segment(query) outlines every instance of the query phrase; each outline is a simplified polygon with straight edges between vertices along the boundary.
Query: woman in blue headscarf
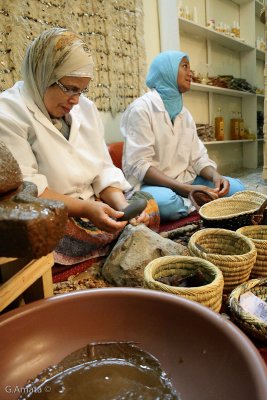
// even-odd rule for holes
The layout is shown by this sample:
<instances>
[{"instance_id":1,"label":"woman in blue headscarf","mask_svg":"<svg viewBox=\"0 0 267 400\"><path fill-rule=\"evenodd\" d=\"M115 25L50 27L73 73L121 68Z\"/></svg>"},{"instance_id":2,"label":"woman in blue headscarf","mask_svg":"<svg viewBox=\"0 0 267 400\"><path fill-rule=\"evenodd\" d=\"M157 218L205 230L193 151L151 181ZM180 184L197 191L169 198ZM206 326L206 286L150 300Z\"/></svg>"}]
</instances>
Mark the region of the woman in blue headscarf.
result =
<instances>
[{"instance_id":1,"label":"woman in blue headscarf","mask_svg":"<svg viewBox=\"0 0 267 400\"><path fill-rule=\"evenodd\" d=\"M190 90L191 76L189 58L186 53L179 51L168 51L160 53L153 61L147 76L146 83L150 91L133 102L127 109L123 115L121 123L121 130L125 140L123 163L123 169L127 179L136 188L151 193L158 203L162 220L175 220L187 215L193 210L192 206L187 195L194 189L205 190L212 194L214 198L228 196L245 188L239 180L228 177L224 177L218 172L216 163L209 158L206 148L197 135L196 126L191 114L183 105L183 99L182 94Z\"/></svg>"}]
</instances>

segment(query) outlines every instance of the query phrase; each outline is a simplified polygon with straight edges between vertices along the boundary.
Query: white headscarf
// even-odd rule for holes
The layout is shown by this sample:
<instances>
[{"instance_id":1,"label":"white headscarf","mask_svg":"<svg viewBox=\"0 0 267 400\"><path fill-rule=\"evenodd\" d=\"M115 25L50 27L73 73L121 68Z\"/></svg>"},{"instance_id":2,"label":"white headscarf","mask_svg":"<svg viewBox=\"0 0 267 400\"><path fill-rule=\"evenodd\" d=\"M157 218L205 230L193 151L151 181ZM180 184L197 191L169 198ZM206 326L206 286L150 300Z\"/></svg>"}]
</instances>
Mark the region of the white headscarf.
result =
<instances>
[{"instance_id":1,"label":"white headscarf","mask_svg":"<svg viewBox=\"0 0 267 400\"><path fill-rule=\"evenodd\" d=\"M86 45L77 34L62 28L53 28L42 33L31 43L26 52L23 65L22 72L23 79L28 91L32 94L33 100L48 119L50 118L43 101L44 95L46 89L64 76L69 76L88 77L93 78L93 60Z\"/></svg>"}]
</instances>

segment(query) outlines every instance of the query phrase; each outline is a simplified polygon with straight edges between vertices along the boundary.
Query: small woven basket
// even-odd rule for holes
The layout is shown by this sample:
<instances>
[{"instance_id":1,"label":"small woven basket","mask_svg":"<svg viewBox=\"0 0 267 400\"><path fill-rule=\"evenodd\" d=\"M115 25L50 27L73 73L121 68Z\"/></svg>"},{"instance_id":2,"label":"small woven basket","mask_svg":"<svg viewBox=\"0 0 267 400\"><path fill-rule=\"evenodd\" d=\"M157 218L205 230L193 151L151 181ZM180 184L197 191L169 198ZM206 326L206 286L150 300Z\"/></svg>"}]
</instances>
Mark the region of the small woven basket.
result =
<instances>
[{"instance_id":1,"label":"small woven basket","mask_svg":"<svg viewBox=\"0 0 267 400\"><path fill-rule=\"evenodd\" d=\"M267 278L267 225L255 225L243 227L238 229L237 232L251 239L256 246L257 254L256 260L251 272L250 278Z\"/></svg>"},{"instance_id":2,"label":"small woven basket","mask_svg":"<svg viewBox=\"0 0 267 400\"><path fill-rule=\"evenodd\" d=\"M199 257L209 261L218 267L219 267L223 274L224 280L224 293L226 294L231 292L238 285L248 280L256 259L256 248L252 240L236 232L224 229L207 228L195 232L191 237L188 244L188 248L191 256Z\"/></svg>"},{"instance_id":3,"label":"small woven basket","mask_svg":"<svg viewBox=\"0 0 267 400\"><path fill-rule=\"evenodd\" d=\"M267 343L267 324L263 321L255 316L247 312L241 307L240 302L240 296L246 292L251 291L255 295L262 299L262 300L267 301L267 279L266 278L262 279L252 279L240 285L233 290L229 296L228 303L231 315L231 319L245 332L250 336L262 342Z\"/></svg>"},{"instance_id":4,"label":"small woven basket","mask_svg":"<svg viewBox=\"0 0 267 400\"><path fill-rule=\"evenodd\" d=\"M144 268L144 286L151 289L158 290L178 295L201 304L212 309L216 312L220 311L222 303L223 285L223 276L220 270L211 263L205 260L194 257L186 256L165 256L153 260ZM174 275L178 272L183 275L187 275L197 270L198 268L210 283L197 287L180 287L168 285L158 281L157 278Z\"/></svg>"},{"instance_id":5,"label":"small woven basket","mask_svg":"<svg viewBox=\"0 0 267 400\"><path fill-rule=\"evenodd\" d=\"M253 191L245 191L239 192L230 197L221 198L214 200L209 195L210 199L209 201L207 192L199 190L193 190L189 195L189 197L199 213L205 226L211 228L220 228L229 229L234 231L241 227L256 224L267 224L267 218L266 207L267 205L267 196ZM205 194L207 198L206 204L199 203L198 199Z\"/></svg>"}]
</instances>

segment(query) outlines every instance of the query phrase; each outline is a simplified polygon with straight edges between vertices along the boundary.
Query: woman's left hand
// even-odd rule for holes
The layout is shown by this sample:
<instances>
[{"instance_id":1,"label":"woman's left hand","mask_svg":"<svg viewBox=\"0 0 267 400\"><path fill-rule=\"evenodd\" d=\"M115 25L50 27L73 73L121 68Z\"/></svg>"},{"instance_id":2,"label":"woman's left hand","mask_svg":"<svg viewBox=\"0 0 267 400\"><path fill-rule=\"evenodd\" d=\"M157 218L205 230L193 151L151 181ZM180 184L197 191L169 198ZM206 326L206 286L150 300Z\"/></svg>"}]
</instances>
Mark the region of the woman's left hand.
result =
<instances>
[{"instance_id":1,"label":"woman's left hand","mask_svg":"<svg viewBox=\"0 0 267 400\"><path fill-rule=\"evenodd\" d=\"M215 178L213 180L215 187L217 190L218 197L222 197L226 195L229 191L230 185L229 181L224 177L218 174L217 174Z\"/></svg>"},{"instance_id":2,"label":"woman's left hand","mask_svg":"<svg viewBox=\"0 0 267 400\"><path fill-rule=\"evenodd\" d=\"M129 220L129 223L135 226L140 224L142 223L148 226L150 219L149 215L144 210L140 215L136 217Z\"/></svg>"},{"instance_id":3,"label":"woman's left hand","mask_svg":"<svg viewBox=\"0 0 267 400\"><path fill-rule=\"evenodd\" d=\"M230 188L230 184L228 180L223 176L212 166L205 166L200 172L200 176L201 176L205 179L210 181L214 183L214 187L212 190L212 192L217 194L218 197L222 197L228 194Z\"/></svg>"}]
</instances>

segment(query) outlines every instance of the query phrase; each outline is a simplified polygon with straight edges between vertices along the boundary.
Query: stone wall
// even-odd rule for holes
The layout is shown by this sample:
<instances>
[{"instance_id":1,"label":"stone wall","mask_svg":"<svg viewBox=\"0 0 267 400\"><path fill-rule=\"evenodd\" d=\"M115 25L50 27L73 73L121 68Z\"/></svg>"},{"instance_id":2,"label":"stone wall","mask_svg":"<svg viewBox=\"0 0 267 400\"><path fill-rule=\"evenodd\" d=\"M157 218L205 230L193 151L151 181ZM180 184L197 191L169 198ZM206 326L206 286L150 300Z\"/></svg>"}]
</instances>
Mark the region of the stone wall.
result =
<instances>
[{"instance_id":1,"label":"stone wall","mask_svg":"<svg viewBox=\"0 0 267 400\"><path fill-rule=\"evenodd\" d=\"M90 86L89 96L96 104L100 111L111 112L113 116L122 111L136 98L143 94L145 87L146 60L144 47L143 16L143 0L50 0L0 0L0 92L12 86L21 77L20 73L21 65L27 45L44 30L57 26L70 29L80 34L91 49L95 64L95 77Z\"/></svg>"}]
</instances>

